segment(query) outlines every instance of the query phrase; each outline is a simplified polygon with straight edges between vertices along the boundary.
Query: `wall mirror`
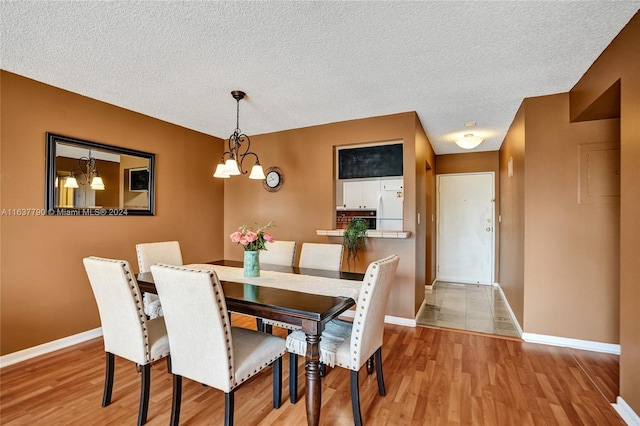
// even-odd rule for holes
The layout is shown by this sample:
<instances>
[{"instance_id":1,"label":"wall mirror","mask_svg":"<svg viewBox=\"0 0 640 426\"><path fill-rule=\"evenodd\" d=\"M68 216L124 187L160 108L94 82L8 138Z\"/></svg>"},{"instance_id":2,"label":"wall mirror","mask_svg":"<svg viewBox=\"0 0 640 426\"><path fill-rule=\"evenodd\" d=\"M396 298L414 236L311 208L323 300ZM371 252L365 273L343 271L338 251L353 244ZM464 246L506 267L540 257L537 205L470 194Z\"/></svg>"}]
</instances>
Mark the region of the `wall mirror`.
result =
<instances>
[{"instance_id":1,"label":"wall mirror","mask_svg":"<svg viewBox=\"0 0 640 426\"><path fill-rule=\"evenodd\" d=\"M55 134L46 133L46 209L48 215L98 215L102 216L115 215L119 216L132 215L154 215L155 210L154 199L154 176L155 154L88 141Z\"/></svg>"}]
</instances>

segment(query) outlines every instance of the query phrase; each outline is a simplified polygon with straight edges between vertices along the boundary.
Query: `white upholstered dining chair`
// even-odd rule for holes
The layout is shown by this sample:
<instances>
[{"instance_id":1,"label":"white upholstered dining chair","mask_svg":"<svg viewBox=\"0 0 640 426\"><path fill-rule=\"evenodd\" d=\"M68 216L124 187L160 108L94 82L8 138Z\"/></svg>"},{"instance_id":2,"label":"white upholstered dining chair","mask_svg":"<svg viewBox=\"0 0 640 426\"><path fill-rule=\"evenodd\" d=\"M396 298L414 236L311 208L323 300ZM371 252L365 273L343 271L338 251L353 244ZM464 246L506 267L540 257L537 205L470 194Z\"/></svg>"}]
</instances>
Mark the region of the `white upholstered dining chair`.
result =
<instances>
[{"instance_id":1,"label":"white upholstered dining chair","mask_svg":"<svg viewBox=\"0 0 640 426\"><path fill-rule=\"evenodd\" d=\"M295 261L296 241L274 241L265 244L267 250L260 251L259 259L261 263L286 266L293 266Z\"/></svg>"},{"instance_id":2,"label":"white upholstered dining chair","mask_svg":"<svg viewBox=\"0 0 640 426\"><path fill-rule=\"evenodd\" d=\"M234 392L244 382L273 363L273 408L279 408L281 401L282 357L286 351L284 339L254 330L231 326L223 290L215 271L156 264L151 269L158 294L162 303L169 340L172 349L170 366L173 377L173 394L171 424L178 425L181 401L182 376L223 391L225 395L225 425L233 425L234 403Z\"/></svg>"},{"instance_id":3,"label":"white upholstered dining chair","mask_svg":"<svg viewBox=\"0 0 640 426\"><path fill-rule=\"evenodd\" d=\"M308 268L335 271L340 271L342 263L343 251L343 244L311 243L303 243L302 246L300 258L298 265L300 269ZM277 321L263 319L258 321L258 329L264 329L265 332L272 333L273 326L275 326L287 329L289 333L294 330L298 329L298 327L285 323ZM289 369L290 367L290 388L297 388L296 378L297 372L297 361L294 356L290 356ZM323 376L326 370L323 364L321 372Z\"/></svg>"},{"instance_id":4,"label":"white upholstered dining chair","mask_svg":"<svg viewBox=\"0 0 640 426\"><path fill-rule=\"evenodd\" d=\"M355 425L362 425L359 395L359 370L366 362L368 374L371 374L375 364L379 395L386 395L382 369L382 346L386 306L399 261L397 254L372 262L367 268L357 303L353 322L333 320L326 324L320 342L320 362L330 366L336 365L351 370L351 393L352 407ZM298 355L305 356L307 347L306 336L300 329L287 336L287 349L292 357ZM290 386L290 399L293 404L297 399L297 385ZM296 374L290 370L290 375Z\"/></svg>"},{"instance_id":5,"label":"white upholstered dining chair","mask_svg":"<svg viewBox=\"0 0 640 426\"><path fill-rule=\"evenodd\" d=\"M141 392L139 405L138 426L143 425L147 418L151 369L151 363L169 355L169 343L163 317L148 320L143 310L141 293L127 261L90 257L82 260L96 300L101 321L106 359L106 370L102 406L107 407L111 402L114 372L114 356L116 355L134 362L141 369Z\"/></svg>"},{"instance_id":6,"label":"white upholstered dining chair","mask_svg":"<svg viewBox=\"0 0 640 426\"><path fill-rule=\"evenodd\" d=\"M143 243L136 245L139 273L146 272L150 272L150 267L156 263L160 263L179 266L183 265L183 261L180 246L178 241L169 241L165 242ZM150 318L155 318L162 315L162 307L157 295L150 293L144 293L143 300L145 312Z\"/></svg>"},{"instance_id":7,"label":"white upholstered dining chair","mask_svg":"<svg viewBox=\"0 0 640 426\"><path fill-rule=\"evenodd\" d=\"M340 271L342 262L343 250L343 244L303 243L301 253L299 264L299 268L304 268L328 270L333 271ZM258 330L264 329L267 333L272 333L272 327L277 326L286 329L290 331L299 328L292 325L282 322L264 319L258 321Z\"/></svg>"},{"instance_id":8,"label":"white upholstered dining chair","mask_svg":"<svg viewBox=\"0 0 640 426\"><path fill-rule=\"evenodd\" d=\"M306 268L327 270L334 271L340 271L342 262L343 250L342 244L305 243L303 243L301 253L299 264L299 268ZM264 330L268 333L272 333L272 326L276 326L290 330L294 330L298 328L288 324L271 320L264 319L261 323L259 321L259 329L264 326Z\"/></svg>"},{"instance_id":9,"label":"white upholstered dining chair","mask_svg":"<svg viewBox=\"0 0 640 426\"><path fill-rule=\"evenodd\" d=\"M267 249L260 252L260 263L284 266L289 266L293 267L295 262L295 255L297 243L294 241L274 241L266 244ZM284 327L287 328L286 324L270 320L259 318L257 318L257 328L261 331L264 329L271 334L273 325Z\"/></svg>"},{"instance_id":10,"label":"white upholstered dining chair","mask_svg":"<svg viewBox=\"0 0 640 426\"><path fill-rule=\"evenodd\" d=\"M300 258L298 265L301 268L307 268L337 271L341 270L343 253L343 244L311 243L302 243Z\"/></svg>"}]
</instances>

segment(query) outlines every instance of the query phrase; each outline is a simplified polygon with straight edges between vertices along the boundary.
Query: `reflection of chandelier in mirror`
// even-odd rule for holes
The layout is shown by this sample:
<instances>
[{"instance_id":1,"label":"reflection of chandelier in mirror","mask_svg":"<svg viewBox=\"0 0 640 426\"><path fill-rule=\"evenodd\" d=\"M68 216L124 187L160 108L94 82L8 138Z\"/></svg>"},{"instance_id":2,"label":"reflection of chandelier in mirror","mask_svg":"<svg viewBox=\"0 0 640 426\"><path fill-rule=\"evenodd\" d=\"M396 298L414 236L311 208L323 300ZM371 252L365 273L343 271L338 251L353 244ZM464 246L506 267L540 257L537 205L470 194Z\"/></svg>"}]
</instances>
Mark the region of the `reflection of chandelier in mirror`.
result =
<instances>
[{"instance_id":1,"label":"reflection of chandelier in mirror","mask_svg":"<svg viewBox=\"0 0 640 426\"><path fill-rule=\"evenodd\" d=\"M103 181L98 172L95 158L91 156L91 150L89 150L88 157L80 157L78 160L78 169L71 172L71 176L67 178L64 187L67 188L78 188L79 186L76 176L83 177L85 180L79 183L83 185L90 182L90 188L96 190L104 190L105 188ZM82 169L83 167L87 170L86 171Z\"/></svg>"},{"instance_id":2,"label":"reflection of chandelier in mirror","mask_svg":"<svg viewBox=\"0 0 640 426\"><path fill-rule=\"evenodd\" d=\"M245 174L249 172L243 168L244 159L248 156L254 156L256 161L252 168L249 179L265 179L264 172L258 158L257 154L249 151L250 143L250 139L246 134L242 134L239 128L239 101L245 97L245 92L235 90L230 93L237 102L237 120L236 127L233 134L228 138L228 151L223 152L220 163L217 167L213 176L217 178L228 178L233 175ZM243 143L247 143L242 152L241 149ZM225 162L225 155L227 158Z\"/></svg>"}]
</instances>

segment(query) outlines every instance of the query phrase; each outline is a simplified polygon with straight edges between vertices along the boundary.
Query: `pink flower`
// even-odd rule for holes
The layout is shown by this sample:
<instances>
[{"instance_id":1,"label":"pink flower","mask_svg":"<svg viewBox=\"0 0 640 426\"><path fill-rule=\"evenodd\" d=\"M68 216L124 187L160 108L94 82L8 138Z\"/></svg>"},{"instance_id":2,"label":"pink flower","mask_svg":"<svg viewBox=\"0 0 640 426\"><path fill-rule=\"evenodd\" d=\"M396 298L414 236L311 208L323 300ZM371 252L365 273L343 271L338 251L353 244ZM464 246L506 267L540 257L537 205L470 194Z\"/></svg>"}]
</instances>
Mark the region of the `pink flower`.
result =
<instances>
[{"instance_id":1,"label":"pink flower","mask_svg":"<svg viewBox=\"0 0 640 426\"><path fill-rule=\"evenodd\" d=\"M273 236L269 233L264 231L273 226L273 222L269 222L267 225L257 228L257 231L254 231L253 228L246 224L238 228L238 230L230 235L231 242L243 245L245 251L252 250L266 250L265 246L266 242L273 242L274 240Z\"/></svg>"},{"instance_id":2,"label":"pink flower","mask_svg":"<svg viewBox=\"0 0 640 426\"><path fill-rule=\"evenodd\" d=\"M258 238L258 234L252 231L248 230L246 233L245 237L248 242L253 242L257 240Z\"/></svg>"}]
</instances>

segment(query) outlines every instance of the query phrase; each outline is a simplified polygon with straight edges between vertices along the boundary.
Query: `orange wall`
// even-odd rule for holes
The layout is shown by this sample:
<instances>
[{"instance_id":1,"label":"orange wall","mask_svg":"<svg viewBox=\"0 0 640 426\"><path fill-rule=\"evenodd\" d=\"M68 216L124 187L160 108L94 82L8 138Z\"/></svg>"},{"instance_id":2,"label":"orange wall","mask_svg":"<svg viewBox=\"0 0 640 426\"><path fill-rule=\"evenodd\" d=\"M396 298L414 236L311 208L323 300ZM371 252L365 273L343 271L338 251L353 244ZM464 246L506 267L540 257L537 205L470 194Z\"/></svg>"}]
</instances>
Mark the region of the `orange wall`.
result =
<instances>
[{"instance_id":1,"label":"orange wall","mask_svg":"<svg viewBox=\"0 0 640 426\"><path fill-rule=\"evenodd\" d=\"M244 223L266 223L273 220L277 224L272 233L276 239L298 241L298 255L303 242L341 243L343 239L336 237L316 236L316 230L335 228L335 165L334 152L336 146L379 141L404 140L404 181L405 187L404 228L412 233L411 238L399 240L368 238L366 252L362 253L355 269L363 272L369 262L395 253L401 257L398 274L386 314L413 320L424 297L426 230L415 225L420 195L417 195L417 180L426 181L424 167L425 157L433 154L425 136L416 144L417 116L412 112L323 125L260 135L251 136L251 148L259 155L262 167L278 166L284 173L284 184L278 192L271 193L264 190L260 181L251 180L245 177L225 179L224 222L224 234L229 235ZM241 260L242 250L225 237L225 258ZM420 163L423 171L416 171L412 165Z\"/></svg>"},{"instance_id":2,"label":"orange wall","mask_svg":"<svg viewBox=\"0 0 640 426\"><path fill-rule=\"evenodd\" d=\"M525 179L525 117L524 106L521 105L505 137L499 153L500 205L499 209L501 215L499 245L499 266L500 285L519 324L524 328L524 311L525 307L524 292L524 242L525 238L524 229L525 214L524 209ZM509 178L508 171L508 166L510 159L513 166L513 175Z\"/></svg>"},{"instance_id":3,"label":"orange wall","mask_svg":"<svg viewBox=\"0 0 640 426\"><path fill-rule=\"evenodd\" d=\"M581 144L619 143L619 119L613 119L579 123L569 123L569 94L556 95L525 99L525 153L526 159L524 216L525 220L524 272L525 292L524 328L525 332L616 344L619 342L618 300L619 284L619 197L607 203L578 203L579 174L588 172L579 168L579 148Z\"/></svg>"},{"instance_id":4,"label":"orange wall","mask_svg":"<svg viewBox=\"0 0 640 426\"><path fill-rule=\"evenodd\" d=\"M640 313L640 243L640 71L640 51L637 44L640 39L640 13L637 13L589 69L571 91L571 118L578 117L616 82L620 82L619 110L620 117L621 171L620 242L620 342L621 346L620 369L620 394L636 414L640 414Z\"/></svg>"},{"instance_id":5,"label":"orange wall","mask_svg":"<svg viewBox=\"0 0 640 426\"><path fill-rule=\"evenodd\" d=\"M212 178L213 167L222 150L222 140L2 71L0 77L1 121L0 179L0 209L43 208L45 176L45 135L47 131L93 141L156 153L156 217L79 217L33 216L23 217L4 215L0 217L1 249L1 354L6 354L92 329L100 326L96 305L82 265L81 258L91 255L127 259L136 272L135 243L175 239L180 241L185 262L199 262L223 257L223 184Z\"/></svg>"},{"instance_id":6,"label":"orange wall","mask_svg":"<svg viewBox=\"0 0 640 426\"><path fill-rule=\"evenodd\" d=\"M581 144L616 143L619 139L619 120L613 119L582 123L569 123L569 94L524 99L500 151L501 222L500 251L500 282L513 311L525 332L607 343L618 343L618 280L619 203L584 204L578 202L579 182L579 148ZM513 177L508 177L508 159L513 157Z\"/></svg>"},{"instance_id":7,"label":"orange wall","mask_svg":"<svg viewBox=\"0 0 640 426\"><path fill-rule=\"evenodd\" d=\"M424 285L431 285L435 278L436 233L435 222L436 201L435 192L435 173L434 166L436 158L428 138L417 116L416 117L416 130L415 143L416 147L415 160L416 182L416 210L420 216L420 223L416 220L416 235L422 236L416 240L416 268L415 307L417 313L424 299Z\"/></svg>"},{"instance_id":8,"label":"orange wall","mask_svg":"<svg viewBox=\"0 0 640 426\"><path fill-rule=\"evenodd\" d=\"M483 172L492 171L498 174L499 168L499 151L490 151L486 152L474 152L459 154L438 155L436 158L436 174L464 173ZM498 182L496 182L496 192L498 192Z\"/></svg>"}]
</instances>

